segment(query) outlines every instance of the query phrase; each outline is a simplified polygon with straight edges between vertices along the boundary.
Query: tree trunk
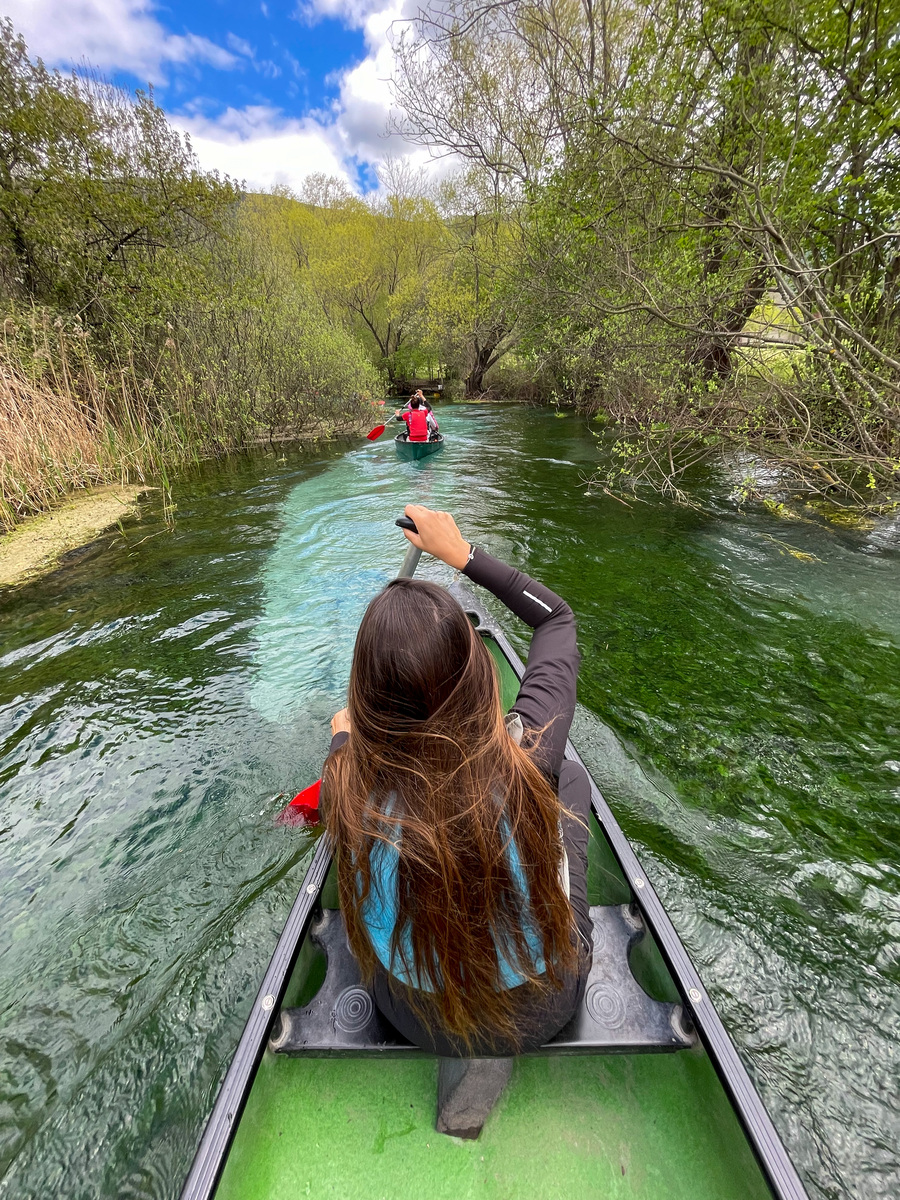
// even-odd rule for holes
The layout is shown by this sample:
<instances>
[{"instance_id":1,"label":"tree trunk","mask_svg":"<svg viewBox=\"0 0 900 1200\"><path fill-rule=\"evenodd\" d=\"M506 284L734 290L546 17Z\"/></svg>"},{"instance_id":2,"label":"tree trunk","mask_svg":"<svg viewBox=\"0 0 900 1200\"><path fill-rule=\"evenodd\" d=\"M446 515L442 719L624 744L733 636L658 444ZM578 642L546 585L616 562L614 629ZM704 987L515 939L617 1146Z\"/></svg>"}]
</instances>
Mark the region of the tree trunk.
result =
<instances>
[{"instance_id":1,"label":"tree trunk","mask_svg":"<svg viewBox=\"0 0 900 1200\"><path fill-rule=\"evenodd\" d=\"M475 360L465 381L465 394L467 398L479 396L484 392L484 377L487 371L500 357L494 353L498 343L490 340L487 345L479 348L476 346Z\"/></svg>"},{"instance_id":2,"label":"tree trunk","mask_svg":"<svg viewBox=\"0 0 900 1200\"><path fill-rule=\"evenodd\" d=\"M510 330L504 329L495 329L491 331L485 344L481 345L476 341L474 347L474 359L473 364L465 381L465 394L466 398L480 396L484 391L484 375L500 360L510 347L498 348Z\"/></svg>"},{"instance_id":3,"label":"tree trunk","mask_svg":"<svg viewBox=\"0 0 900 1200\"><path fill-rule=\"evenodd\" d=\"M770 273L766 264L760 263L742 292L734 298L723 318L718 323L711 312L708 317L709 322L718 324L717 332L707 333L699 338L688 354L688 360L691 365L700 367L705 379L729 379L733 369L733 349L736 339L742 332L748 320L762 299L770 280Z\"/></svg>"}]
</instances>

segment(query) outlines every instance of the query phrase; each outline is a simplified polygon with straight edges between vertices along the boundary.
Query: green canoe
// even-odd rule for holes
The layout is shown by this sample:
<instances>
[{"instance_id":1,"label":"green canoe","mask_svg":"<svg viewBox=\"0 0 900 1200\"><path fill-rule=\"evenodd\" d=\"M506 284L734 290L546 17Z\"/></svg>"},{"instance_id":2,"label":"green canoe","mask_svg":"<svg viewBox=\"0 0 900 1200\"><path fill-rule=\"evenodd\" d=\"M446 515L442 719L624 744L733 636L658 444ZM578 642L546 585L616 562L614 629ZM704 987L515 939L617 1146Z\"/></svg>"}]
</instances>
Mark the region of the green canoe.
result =
<instances>
[{"instance_id":1,"label":"green canoe","mask_svg":"<svg viewBox=\"0 0 900 1200\"><path fill-rule=\"evenodd\" d=\"M438 435L436 439L425 442L410 442L406 436L401 434L395 437L395 446L399 457L405 461L415 461L439 452L443 449L444 443L443 435Z\"/></svg>"},{"instance_id":2,"label":"green canoe","mask_svg":"<svg viewBox=\"0 0 900 1200\"><path fill-rule=\"evenodd\" d=\"M181 1200L296 1200L300 1197L336 1197L340 1200L429 1200L615 1197L619 1200L802 1200L807 1195L689 957L626 837L593 783L588 895L596 915L629 932L626 952L595 942L594 969L602 973L617 952L627 975L621 996L602 995L593 1017L610 1025L606 1046L588 1049L565 1040L514 1062L511 1080L474 1141L435 1132L438 1061L405 1046L354 1046L354 1007L343 1002L361 988L345 989L334 1006L326 999L337 964L326 963L316 931L329 922L340 927L330 841L321 834L201 1140ZM514 701L523 666L504 634L469 591L456 584L453 589L496 661L507 708ZM640 1046L638 1009L668 1014L667 1032L655 1032ZM323 1040L304 1033L303 1021L318 1003L328 1016ZM296 1025L292 1054L274 1053L288 1021ZM581 762L570 742L565 757Z\"/></svg>"}]
</instances>

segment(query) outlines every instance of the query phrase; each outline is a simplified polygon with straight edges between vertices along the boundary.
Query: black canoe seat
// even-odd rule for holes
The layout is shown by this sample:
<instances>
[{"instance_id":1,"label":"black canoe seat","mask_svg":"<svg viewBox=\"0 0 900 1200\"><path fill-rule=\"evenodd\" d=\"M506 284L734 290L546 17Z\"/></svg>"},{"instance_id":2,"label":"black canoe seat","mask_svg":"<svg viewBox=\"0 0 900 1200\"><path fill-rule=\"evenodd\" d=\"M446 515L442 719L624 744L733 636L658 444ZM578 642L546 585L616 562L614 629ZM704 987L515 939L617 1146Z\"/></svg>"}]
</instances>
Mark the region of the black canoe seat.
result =
<instances>
[{"instance_id":1,"label":"black canoe seat","mask_svg":"<svg viewBox=\"0 0 900 1200\"><path fill-rule=\"evenodd\" d=\"M549 1042L531 1054L544 1055L652 1052L674 1051L689 1048L697 1040L680 1005L652 1000L637 983L629 967L629 949L645 933L641 919L624 906L592 907L594 954L583 1003L571 1022ZM327 971L319 992L306 1007L283 1009L276 1020L268 1046L274 1052L296 1056L338 1057L368 1055L403 1058L423 1053L395 1031L379 1012L369 991L362 985L357 965L349 947L341 912L326 909L310 931L313 942L327 955Z\"/></svg>"}]
</instances>

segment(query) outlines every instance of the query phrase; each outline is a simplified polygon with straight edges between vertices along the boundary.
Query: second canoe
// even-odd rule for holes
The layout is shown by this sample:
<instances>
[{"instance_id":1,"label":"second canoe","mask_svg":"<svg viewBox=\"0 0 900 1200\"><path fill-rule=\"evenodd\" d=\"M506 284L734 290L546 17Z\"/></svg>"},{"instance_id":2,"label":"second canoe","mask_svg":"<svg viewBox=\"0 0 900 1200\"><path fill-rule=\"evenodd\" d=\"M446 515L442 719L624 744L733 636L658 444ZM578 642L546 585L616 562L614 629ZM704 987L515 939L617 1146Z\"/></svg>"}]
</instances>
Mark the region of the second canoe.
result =
<instances>
[{"instance_id":1,"label":"second canoe","mask_svg":"<svg viewBox=\"0 0 900 1200\"><path fill-rule=\"evenodd\" d=\"M401 434L395 437L395 444L398 456L405 461L415 461L436 453L442 450L444 445L443 435L439 435L433 440L422 442L411 442L406 436Z\"/></svg>"}]
</instances>

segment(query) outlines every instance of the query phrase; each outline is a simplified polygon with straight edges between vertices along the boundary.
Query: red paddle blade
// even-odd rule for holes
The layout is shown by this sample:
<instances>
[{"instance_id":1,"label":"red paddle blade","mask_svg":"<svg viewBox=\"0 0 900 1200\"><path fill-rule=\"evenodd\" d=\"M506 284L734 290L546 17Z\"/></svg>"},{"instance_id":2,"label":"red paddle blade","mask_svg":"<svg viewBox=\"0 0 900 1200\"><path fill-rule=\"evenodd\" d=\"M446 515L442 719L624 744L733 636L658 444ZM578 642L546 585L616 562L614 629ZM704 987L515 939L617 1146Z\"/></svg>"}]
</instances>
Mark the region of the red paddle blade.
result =
<instances>
[{"instance_id":1,"label":"red paddle blade","mask_svg":"<svg viewBox=\"0 0 900 1200\"><path fill-rule=\"evenodd\" d=\"M286 825L315 825L320 823L319 808L319 797L321 786L321 779L297 794L279 815L276 823Z\"/></svg>"},{"instance_id":2,"label":"red paddle blade","mask_svg":"<svg viewBox=\"0 0 900 1200\"><path fill-rule=\"evenodd\" d=\"M304 806L318 808L321 785L321 779L304 789L291 800L289 807Z\"/></svg>"},{"instance_id":3,"label":"red paddle blade","mask_svg":"<svg viewBox=\"0 0 900 1200\"><path fill-rule=\"evenodd\" d=\"M386 426L383 424L374 428L366 435L367 439L373 441L380 437L384 433Z\"/></svg>"},{"instance_id":4,"label":"red paddle blade","mask_svg":"<svg viewBox=\"0 0 900 1200\"><path fill-rule=\"evenodd\" d=\"M276 818L275 823L280 826L297 826L310 827L320 825L319 809L304 805L295 806L290 804Z\"/></svg>"}]
</instances>

